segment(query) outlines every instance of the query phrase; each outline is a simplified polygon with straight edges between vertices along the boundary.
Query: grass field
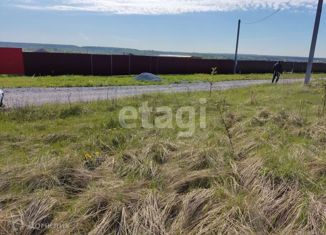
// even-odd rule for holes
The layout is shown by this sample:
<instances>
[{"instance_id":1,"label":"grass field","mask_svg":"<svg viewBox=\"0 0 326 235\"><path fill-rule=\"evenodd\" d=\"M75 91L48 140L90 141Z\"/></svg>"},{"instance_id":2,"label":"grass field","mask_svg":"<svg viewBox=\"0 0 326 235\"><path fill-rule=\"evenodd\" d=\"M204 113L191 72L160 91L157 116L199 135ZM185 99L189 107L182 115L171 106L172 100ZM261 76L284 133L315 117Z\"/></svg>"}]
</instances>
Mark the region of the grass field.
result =
<instances>
[{"instance_id":1,"label":"grass field","mask_svg":"<svg viewBox=\"0 0 326 235\"><path fill-rule=\"evenodd\" d=\"M51 76L43 77L27 77L5 76L0 76L0 88L34 87L82 87L105 86L115 86L138 85L164 84L168 84L186 82L214 82L234 80L248 80L267 79L271 79L272 75L270 74L259 74L227 75L214 75L214 76L207 74L194 74L192 75L160 75L164 80L160 83L136 81L133 76L113 76L109 77L87 76L65 76L49 77ZM282 76L286 79L291 78L303 78L305 74L291 74L287 73ZM313 78L325 78L326 74L315 74Z\"/></svg>"},{"instance_id":2,"label":"grass field","mask_svg":"<svg viewBox=\"0 0 326 235\"><path fill-rule=\"evenodd\" d=\"M0 234L40 234L44 233L52 234L198 234L326 234L326 130L325 89L320 81L308 87L300 85L264 86L210 93L159 94L143 95L135 98L70 105L51 105L7 110L0 112ZM150 106L156 107L168 104L174 110L182 106L193 106L199 109L199 98L207 98L207 129L197 128L194 136L190 138L176 138L180 128L170 129L146 129L139 127L133 130L121 129L118 119L118 111L125 105L138 107L143 101L148 101Z\"/></svg>"}]
</instances>

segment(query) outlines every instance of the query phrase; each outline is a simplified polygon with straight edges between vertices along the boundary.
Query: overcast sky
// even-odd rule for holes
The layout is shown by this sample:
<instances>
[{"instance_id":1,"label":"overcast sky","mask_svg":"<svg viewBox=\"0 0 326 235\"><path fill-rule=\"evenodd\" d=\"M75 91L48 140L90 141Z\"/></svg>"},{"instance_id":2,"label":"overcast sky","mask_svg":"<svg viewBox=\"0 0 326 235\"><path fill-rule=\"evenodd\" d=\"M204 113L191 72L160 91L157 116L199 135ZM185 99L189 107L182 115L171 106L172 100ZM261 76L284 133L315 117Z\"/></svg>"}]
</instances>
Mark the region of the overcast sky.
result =
<instances>
[{"instance_id":1,"label":"overcast sky","mask_svg":"<svg viewBox=\"0 0 326 235\"><path fill-rule=\"evenodd\" d=\"M260 0L169 0L162 1L155 0L0 0L0 41L70 44L85 46L107 46L172 51L223 53L233 53L236 34L237 21L240 17L243 22L241 33L240 48L240 53L299 56L308 56L309 49L315 15L317 0L276 0L272 1ZM316 55L320 57L326 57L326 28L325 15L323 12ZM277 10L281 10L269 18L257 24L245 24L259 20L276 12Z\"/></svg>"}]
</instances>

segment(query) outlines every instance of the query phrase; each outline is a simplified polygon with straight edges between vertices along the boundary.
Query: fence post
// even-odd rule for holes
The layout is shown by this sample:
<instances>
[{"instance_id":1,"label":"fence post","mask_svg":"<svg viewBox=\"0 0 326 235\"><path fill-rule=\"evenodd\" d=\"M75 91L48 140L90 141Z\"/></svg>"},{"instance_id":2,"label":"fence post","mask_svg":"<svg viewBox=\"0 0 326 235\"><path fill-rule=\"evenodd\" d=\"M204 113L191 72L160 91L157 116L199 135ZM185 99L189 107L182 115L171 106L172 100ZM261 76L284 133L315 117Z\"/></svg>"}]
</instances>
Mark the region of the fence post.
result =
<instances>
[{"instance_id":1,"label":"fence post","mask_svg":"<svg viewBox=\"0 0 326 235\"><path fill-rule=\"evenodd\" d=\"M129 69L128 67L129 71L129 76L131 73L131 54L129 54Z\"/></svg>"},{"instance_id":2,"label":"fence post","mask_svg":"<svg viewBox=\"0 0 326 235\"><path fill-rule=\"evenodd\" d=\"M93 54L90 55L91 63L91 74L94 75L93 61Z\"/></svg>"},{"instance_id":3,"label":"fence post","mask_svg":"<svg viewBox=\"0 0 326 235\"><path fill-rule=\"evenodd\" d=\"M111 69L111 77L113 74L113 56L111 53L111 59L110 63Z\"/></svg>"}]
</instances>

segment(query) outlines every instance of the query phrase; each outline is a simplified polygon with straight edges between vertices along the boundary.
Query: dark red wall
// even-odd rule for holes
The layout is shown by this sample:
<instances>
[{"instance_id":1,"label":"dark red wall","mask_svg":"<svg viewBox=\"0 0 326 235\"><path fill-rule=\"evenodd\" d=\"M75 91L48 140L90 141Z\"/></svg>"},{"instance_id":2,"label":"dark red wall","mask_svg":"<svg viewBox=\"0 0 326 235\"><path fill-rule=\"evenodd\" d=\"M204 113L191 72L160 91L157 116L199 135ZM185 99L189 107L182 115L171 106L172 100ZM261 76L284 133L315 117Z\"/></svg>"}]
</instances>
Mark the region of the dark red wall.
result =
<instances>
[{"instance_id":1,"label":"dark red wall","mask_svg":"<svg viewBox=\"0 0 326 235\"><path fill-rule=\"evenodd\" d=\"M111 75L111 56L103 55L93 55L91 59L92 59L93 69L93 74L98 76L102 76Z\"/></svg>"},{"instance_id":2,"label":"dark red wall","mask_svg":"<svg viewBox=\"0 0 326 235\"><path fill-rule=\"evenodd\" d=\"M24 66L22 49L16 48L0 48L0 74L7 74L24 75Z\"/></svg>"},{"instance_id":3,"label":"dark red wall","mask_svg":"<svg viewBox=\"0 0 326 235\"><path fill-rule=\"evenodd\" d=\"M111 58L112 65L111 69L112 71L112 75L121 75L130 74L129 58L130 58L129 56L119 55L113 55Z\"/></svg>"},{"instance_id":4,"label":"dark red wall","mask_svg":"<svg viewBox=\"0 0 326 235\"><path fill-rule=\"evenodd\" d=\"M167 57L140 56L126 55L100 55L80 54L58 53L31 53L25 52L24 57L25 71L26 75L64 75L68 74L83 75L117 75L138 74L144 72L150 72L156 74L181 74L210 73L213 66L217 67L218 73L225 74L233 73L233 68L234 62L231 60L215 60L191 58ZM275 62L269 61L239 61L239 71L242 73L271 73ZM306 67L306 63L296 63L288 62L283 64L284 70L290 72L305 72ZM316 63L313 67L314 72L326 72L326 63Z\"/></svg>"},{"instance_id":5,"label":"dark red wall","mask_svg":"<svg viewBox=\"0 0 326 235\"><path fill-rule=\"evenodd\" d=\"M26 75L37 75L35 76L44 75L69 75L76 74L91 75L92 73L91 59L91 55L85 54L78 54L56 53L23 53L24 57L25 71Z\"/></svg>"}]
</instances>

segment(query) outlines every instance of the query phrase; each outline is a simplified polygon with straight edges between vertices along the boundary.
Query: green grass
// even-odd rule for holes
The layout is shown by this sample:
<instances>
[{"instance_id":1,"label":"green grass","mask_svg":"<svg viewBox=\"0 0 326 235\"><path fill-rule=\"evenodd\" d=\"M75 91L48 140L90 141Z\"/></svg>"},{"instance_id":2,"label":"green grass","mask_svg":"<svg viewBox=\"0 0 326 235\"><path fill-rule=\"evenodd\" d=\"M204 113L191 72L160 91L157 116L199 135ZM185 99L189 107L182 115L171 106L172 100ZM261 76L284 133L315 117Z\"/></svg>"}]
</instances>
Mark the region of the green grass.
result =
<instances>
[{"instance_id":1,"label":"green grass","mask_svg":"<svg viewBox=\"0 0 326 235\"><path fill-rule=\"evenodd\" d=\"M265 85L247 88L209 93L203 92L176 94L153 94L117 100L65 105L50 105L2 110L0 116L0 234L12 233L14 224L22 235L40 231L27 225L34 224L51 225L44 231L53 234L86 234L90 232L94 234L139 234L208 234L212 233L251 234L322 234L326 232L326 203L325 199L326 177L326 114L323 106L324 88L321 81L305 87L301 85ZM182 106L192 106L200 110L199 98L207 98L207 129L201 129L197 118L195 134L189 138L177 138L180 128L168 129L145 129L139 126L131 130L121 128L118 119L119 111L126 106L138 107L146 100L151 107L168 106L175 111Z\"/></svg>"},{"instance_id":2,"label":"green grass","mask_svg":"<svg viewBox=\"0 0 326 235\"><path fill-rule=\"evenodd\" d=\"M267 79L271 79L272 74L254 74L232 75L214 75L214 76L207 74L195 74L191 75L161 75L163 81L159 83L151 82L143 82L135 80L134 75L122 76L101 77L97 76L75 76L71 75L51 77L52 76L38 77L28 77L6 76L0 76L0 88L34 87L82 87L105 86L116 86L139 85L166 84L189 82L214 82L234 80L248 80ZM304 74L294 74L287 73L282 76L286 79L293 78L303 78ZM313 78L325 78L326 74L315 74Z\"/></svg>"}]
</instances>

